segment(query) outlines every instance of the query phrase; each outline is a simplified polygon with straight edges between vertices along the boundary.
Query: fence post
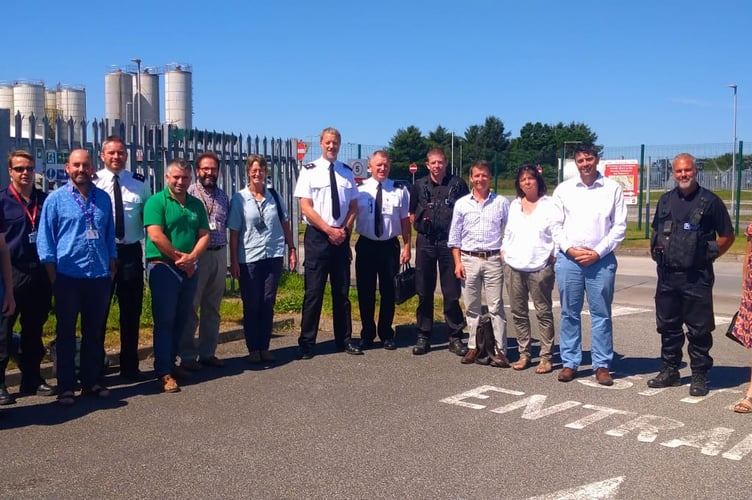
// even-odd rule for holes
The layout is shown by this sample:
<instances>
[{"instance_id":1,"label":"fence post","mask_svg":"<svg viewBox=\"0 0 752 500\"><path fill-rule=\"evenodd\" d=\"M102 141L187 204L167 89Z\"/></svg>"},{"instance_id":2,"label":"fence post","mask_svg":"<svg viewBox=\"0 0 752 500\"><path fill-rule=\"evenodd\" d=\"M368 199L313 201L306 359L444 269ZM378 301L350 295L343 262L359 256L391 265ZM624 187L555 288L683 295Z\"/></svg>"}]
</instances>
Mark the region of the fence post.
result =
<instances>
[{"instance_id":1,"label":"fence post","mask_svg":"<svg viewBox=\"0 0 752 500\"><path fill-rule=\"evenodd\" d=\"M741 176L743 157L743 141L739 141L739 145L738 154L736 165L737 171L733 173L736 177L736 198L735 219L734 234L737 235L739 234L739 228L741 193Z\"/></svg>"},{"instance_id":2,"label":"fence post","mask_svg":"<svg viewBox=\"0 0 752 500\"><path fill-rule=\"evenodd\" d=\"M637 227L638 231L641 230L642 224L642 213L643 197L644 181L645 177L644 172L645 144L641 144L639 170L639 178L638 182L639 186L638 201L638 225ZM649 184L649 178L648 181L648 190L650 189ZM646 221L646 227L648 224L647 219Z\"/></svg>"}]
</instances>

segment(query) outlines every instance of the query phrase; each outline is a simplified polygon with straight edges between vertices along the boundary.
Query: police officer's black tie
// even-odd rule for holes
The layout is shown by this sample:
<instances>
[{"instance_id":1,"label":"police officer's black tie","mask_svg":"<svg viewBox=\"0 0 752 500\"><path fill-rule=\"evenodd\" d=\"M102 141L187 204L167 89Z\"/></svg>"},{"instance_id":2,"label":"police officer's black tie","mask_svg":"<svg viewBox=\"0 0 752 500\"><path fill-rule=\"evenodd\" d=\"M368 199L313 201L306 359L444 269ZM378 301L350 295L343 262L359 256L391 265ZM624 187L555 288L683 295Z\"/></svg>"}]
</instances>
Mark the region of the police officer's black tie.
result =
<instances>
[{"instance_id":1,"label":"police officer's black tie","mask_svg":"<svg viewBox=\"0 0 752 500\"><path fill-rule=\"evenodd\" d=\"M332 215L335 220L338 220L341 214L340 209L340 204L335 174L334 169L334 164L330 162L329 170L330 182L330 186L332 201Z\"/></svg>"},{"instance_id":2,"label":"police officer's black tie","mask_svg":"<svg viewBox=\"0 0 752 500\"><path fill-rule=\"evenodd\" d=\"M121 188L118 175L114 175L114 181L113 190L115 210L115 235L117 239L121 239L125 236L124 227L124 212Z\"/></svg>"},{"instance_id":3,"label":"police officer's black tie","mask_svg":"<svg viewBox=\"0 0 752 500\"><path fill-rule=\"evenodd\" d=\"M383 231L382 228L383 223L382 216L382 185L380 182L378 185L375 203L374 218L374 231L376 237L380 237Z\"/></svg>"}]
</instances>

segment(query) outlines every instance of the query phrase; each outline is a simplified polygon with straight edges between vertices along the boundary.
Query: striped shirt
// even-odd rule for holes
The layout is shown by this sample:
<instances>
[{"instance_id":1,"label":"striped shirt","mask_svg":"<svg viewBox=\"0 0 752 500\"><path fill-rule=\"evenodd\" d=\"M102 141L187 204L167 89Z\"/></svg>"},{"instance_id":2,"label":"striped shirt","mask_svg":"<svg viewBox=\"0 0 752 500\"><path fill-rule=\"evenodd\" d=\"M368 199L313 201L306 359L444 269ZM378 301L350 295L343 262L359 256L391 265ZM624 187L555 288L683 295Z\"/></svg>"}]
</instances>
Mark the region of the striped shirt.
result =
<instances>
[{"instance_id":1,"label":"striped shirt","mask_svg":"<svg viewBox=\"0 0 752 500\"><path fill-rule=\"evenodd\" d=\"M448 242L449 248L458 248L462 250L475 252L500 250L502 241L502 228L508 218L509 201L504 197L490 191L487 200L475 200L474 191L461 198L455 203L452 221L450 228Z\"/></svg>"}]
</instances>

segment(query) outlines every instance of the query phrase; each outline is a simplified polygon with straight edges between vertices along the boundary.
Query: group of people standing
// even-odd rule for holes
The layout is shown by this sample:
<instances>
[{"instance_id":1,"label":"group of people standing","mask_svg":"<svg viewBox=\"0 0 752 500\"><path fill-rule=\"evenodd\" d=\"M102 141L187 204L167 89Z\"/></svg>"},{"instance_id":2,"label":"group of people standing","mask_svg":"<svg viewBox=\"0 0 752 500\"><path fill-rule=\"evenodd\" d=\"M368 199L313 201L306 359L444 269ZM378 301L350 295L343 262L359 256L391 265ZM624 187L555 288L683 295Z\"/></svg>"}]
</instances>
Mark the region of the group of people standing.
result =
<instances>
[{"instance_id":1,"label":"group of people standing","mask_svg":"<svg viewBox=\"0 0 752 500\"><path fill-rule=\"evenodd\" d=\"M523 370L532 365L530 299L541 344L536 374L553 371L554 325L552 291L556 283L561 304L559 340L562 367L557 380L567 383L577 377L583 361L581 312L587 296L591 319L592 370L599 385L612 385L613 331L611 310L617 265L614 252L626 235L627 210L621 186L598 172L599 152L592 144L579 144L574 155L578 175L559 184L549 197L540 167L521 165L515 178L516 197L511 201L490 190L491 168L487 161L475 161L469 171L470 189L462 178L447 172L447 155L437 147L426 153L428 174L409 188L389 178L391 163L386 151L376 151L367 162L371 176L358 187L351 168L337 159L342 135L332 127L321 132L322 157L302 167L294 191L305 222L304 298L299 343L299 359L314 357L326 282L331 284L335 349L355 356L375 347L377 336L383 349L395 350L393 278L412 255L412 227L416 232L417 341L411 352L418 357L431 351L436 283L440 281L449 351L461 357L462 364L474 363L479 355L475 334L486 306L495 337L490 365ZM112 296L117 295L120 308L120 376L142 381L137 350L146 261L154 321L154 372L164 393L180 391L178 381L204 366L222 367L223 361L215 355L227 268L239 282L243 305L245 337L251 363L274 363L270 345L274 307L285 256L292 271L298 262L289 213L281 197L266 184L267 160L255 154L247 158L247 185L229 198L218 185L220 159L212 152L201 153L196 160L196 183L189 163L177 158L166 167L164 191L151 195L141 175L126 170L127 150L120 137L107 137L100 156L105 168L95 173L87 150L73 150L65 167L71 181L48 196L34 186L34 157L20 150L9 157L10 187L0 192L0 262L4 322L0 338L0 405L14 402L4 383L12 328L21 317L21 392L49 396L57 393L60 404L74 404L77 379L85 395L103 398L110 394L103 380L104 332ZM652 225L651 253L657 265L656 315L663 365L658 375L647 382L650 387L679 386L683 344L686 336L692 376L690 395L707 394L706 375L711 366L713 261L729 249L734 240L730 218L720 198L698 185L694 157L681 153L672 162L677 187L661 196ZM40 336L54 296L56 318L57 391L42 379L39 368L44 351ZM351 231L357 231L355 266L362 329L359 344L353 340L350 293ZM507 319L501 294L505 281L520 355L512 364L507 356ZM76 321L81 317L80 372L74 367ZM381 296L378 320L375 311L377 285ZM462 341L466 326L470 333L467 345Z\"/></svg>"}]
</instances>

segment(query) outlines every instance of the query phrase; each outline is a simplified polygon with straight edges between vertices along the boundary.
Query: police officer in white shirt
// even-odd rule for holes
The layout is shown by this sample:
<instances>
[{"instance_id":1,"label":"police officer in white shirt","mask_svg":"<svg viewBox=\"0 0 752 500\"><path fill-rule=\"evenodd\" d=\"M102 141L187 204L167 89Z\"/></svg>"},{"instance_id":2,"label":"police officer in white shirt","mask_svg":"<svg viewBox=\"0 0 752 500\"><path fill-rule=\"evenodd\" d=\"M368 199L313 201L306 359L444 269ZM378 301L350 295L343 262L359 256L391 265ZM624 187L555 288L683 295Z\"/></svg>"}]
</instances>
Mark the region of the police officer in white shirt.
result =
<instances>
[{"instance_id":1,"label":"police officer in white shirt","mask_svg":"<svg viewBox=\"0 0 752 500\"><path fill-rule=\"evenodd\" d=\"M127 151L124 141L119 136L109 136L103 142L100 157L106 167L95 174L93 181L96 186L108 193L112 202L118 255L117 264L117 272L113 280L112 295L117 294L120 311L120 375L134 382L144 379L139 369L138 348L138 340L143 298L144 278L142 242L144 238L143 207L151 193L143 175L131 172L125 168L127 161Z\"/></svg>"},{"instance_id":2,"label":"police officer in white shirt","mask_svg":"<svg viewBox=\"0 0 752 500\"><path fill-rule=\"evenodd\" d=\"M351 168L337 159L341 143L341 134L335 128L326 128L321 132L320 141L322 157L302 167L293 195L300 200L301 211L307 224L304 239L305 290L299 342L300 349L299 356L301 360L313 358L326 280L330 279L333 307L333 322L336 350L350 354L362 354L361 349L352 342L351 306L348 295L350 280L350 233L356 217L358 191Z\"/></svg>"},{"instance_id":3,"label":"police officer in white shirt","mask_svg":"<svg viewBox=\"0 0 752 500\"><path fill-rule=\"evenodd\" d=\"M409 193L407 187L388 178L391 166L390 160L386 152L379 150L372 155L368 163L371 176L359 186L358 213L356 220L356 230L360 235L355 246L356 254L355 266L359 307L362 325L360 349L364 350L373 347L375 336L378 335L385 349L393 351L396 347L392 322L394 317L395 301L393 280L401 265L410 261L411 233L409 214ZM378 325L374 321L376 284L377 278L381 298ZM401 233L403 241L403 247L401 251L398 237Z\"/></svg>"}]
</instances>

